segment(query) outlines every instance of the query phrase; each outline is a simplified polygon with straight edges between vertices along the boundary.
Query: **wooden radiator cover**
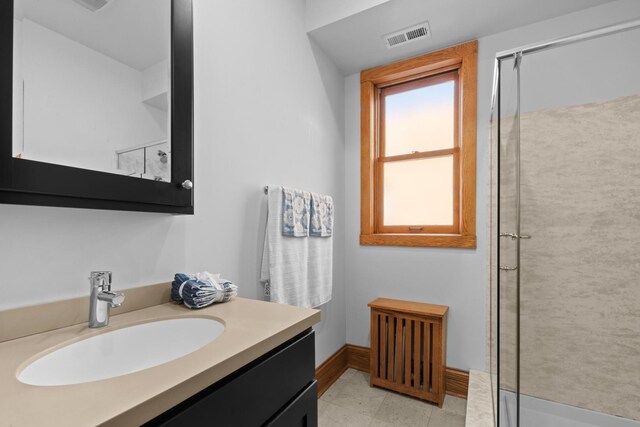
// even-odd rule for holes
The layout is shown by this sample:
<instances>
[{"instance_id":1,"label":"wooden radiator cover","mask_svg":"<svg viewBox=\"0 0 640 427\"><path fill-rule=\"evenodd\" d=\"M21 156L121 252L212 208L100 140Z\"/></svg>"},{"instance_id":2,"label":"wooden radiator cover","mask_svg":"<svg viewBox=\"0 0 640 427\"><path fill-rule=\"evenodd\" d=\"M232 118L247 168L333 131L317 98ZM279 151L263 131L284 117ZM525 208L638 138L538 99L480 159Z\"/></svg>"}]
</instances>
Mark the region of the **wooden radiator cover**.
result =
<instances>
[{"instance_id":1,"label":"wooden radiator cover","mask_svg":"<svg viewBox=\"0 0 640 427\"><path fill-rule=\"evenodd\" d=\"M441 407L444 401L445 391L446 337L447 306L436 305L383 298L379 298L368 304L371 309L371 337L370 384L436 403Z\"/></svg>"}]
</instances>

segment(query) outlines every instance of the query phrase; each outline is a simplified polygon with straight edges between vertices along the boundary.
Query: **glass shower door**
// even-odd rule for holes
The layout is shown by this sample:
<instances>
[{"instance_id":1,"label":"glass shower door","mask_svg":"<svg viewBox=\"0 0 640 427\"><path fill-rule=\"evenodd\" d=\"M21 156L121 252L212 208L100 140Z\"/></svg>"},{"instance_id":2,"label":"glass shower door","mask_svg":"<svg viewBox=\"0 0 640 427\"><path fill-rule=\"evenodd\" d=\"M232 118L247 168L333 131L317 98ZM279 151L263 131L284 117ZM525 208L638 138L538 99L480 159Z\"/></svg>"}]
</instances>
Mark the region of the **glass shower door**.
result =
<instances>
[{"instance_id":1,"label":"glass shower door","mask_svg":"<svg viewBox=\"0 0 640 427\"><path fill-rule=\"evenodd\" d=\"M627 23L527 49L524 55L502 55L498 65L497 93L492 118L492 260L492 340L497 336L497 348L492 344L492 370L497 373L496 392L498 426L511 427L640 426L640 379L638 361L640 350L640 285L640 213L640 61L634 53L640 43L640 23Z\"/></svg>"},{"instance_id":2,"label":"glass shower door","mask_svg":"<svg viewBox=\"0 0 640 427\"><path fill-rule=\"evenodd\" d=\"M520 284L519 290L520 342L519 358L520 426L561 425L574 426L566 419L606 416L640 420L640 364L637 359L640 352L640 283L640 261L640 70L637 52L640 45L640 30L636 29L526 55L521 63L520 132L520 196L522 233L532 234L532 239L521 241L519 266ZM616 419L584 423L596 426L616 426ZM561 409L563 414L575 414L558 418L555 414Z\"/></svg>"},{"instance_id":3,"label":"glass shower door","mask_svg":"<svg viewBox=\"0 0 640 427\"><path fill-rule=\"evenodd\" d=\"M498 348L497 358L498 374L497 383L498 417L500 426L513 427L518 426L519 410L519 299L519 233L519 160L520 126L519 103L519 69L521 56L501 61L499 75L499 84L493 130L498 139L495 148L497 189L497 208L495 221L498 230L494 235L496 251L496 282L494 286L497 300Z\"/></svg>"}]
</instances>

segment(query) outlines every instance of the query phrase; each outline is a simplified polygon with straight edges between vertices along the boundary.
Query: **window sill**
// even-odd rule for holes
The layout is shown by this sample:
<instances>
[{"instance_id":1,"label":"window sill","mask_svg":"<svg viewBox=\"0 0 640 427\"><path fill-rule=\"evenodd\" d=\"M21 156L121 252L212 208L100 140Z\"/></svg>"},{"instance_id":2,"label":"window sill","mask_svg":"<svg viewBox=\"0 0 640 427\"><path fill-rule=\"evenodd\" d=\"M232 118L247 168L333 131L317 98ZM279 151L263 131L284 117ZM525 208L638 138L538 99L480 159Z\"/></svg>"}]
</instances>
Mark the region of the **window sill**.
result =
<instances>
[{"instance_id":1,"label":"window sill","mask_svg":"<svg viewBox=\"0 0 640 427\"><path fill-rule=\"evenodd\" d=\"M476 235L470 235L410 234L371 234L367 235L361 234L360 237L360 245L385 246L398 246L421 247L438 247L459 248L476 249Z\"/></svg>"}]
</instances>

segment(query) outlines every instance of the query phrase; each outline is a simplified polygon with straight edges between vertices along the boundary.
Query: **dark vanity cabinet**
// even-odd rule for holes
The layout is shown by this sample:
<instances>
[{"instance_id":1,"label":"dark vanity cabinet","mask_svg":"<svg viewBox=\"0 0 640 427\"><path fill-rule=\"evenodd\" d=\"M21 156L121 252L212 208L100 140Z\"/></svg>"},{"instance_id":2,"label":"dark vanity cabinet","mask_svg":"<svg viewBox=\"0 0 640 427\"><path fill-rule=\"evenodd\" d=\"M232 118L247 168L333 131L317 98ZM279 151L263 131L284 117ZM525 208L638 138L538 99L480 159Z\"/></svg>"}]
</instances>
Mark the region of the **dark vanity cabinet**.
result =
<instances>
[{"instance_id":1,"label":"dark vanity cabinet","mask_svg":"<svg viewBox=\"0 0 640 427\"><path fill-rule=\"evenodd\" d=\"M163 426L167 427L196 426L237 427L271 426L276 427L317 427L317 385L315 379L315 353L314 332L310 329L249 364L145 424L145 426Z\"/></svg>"}]
</instances>

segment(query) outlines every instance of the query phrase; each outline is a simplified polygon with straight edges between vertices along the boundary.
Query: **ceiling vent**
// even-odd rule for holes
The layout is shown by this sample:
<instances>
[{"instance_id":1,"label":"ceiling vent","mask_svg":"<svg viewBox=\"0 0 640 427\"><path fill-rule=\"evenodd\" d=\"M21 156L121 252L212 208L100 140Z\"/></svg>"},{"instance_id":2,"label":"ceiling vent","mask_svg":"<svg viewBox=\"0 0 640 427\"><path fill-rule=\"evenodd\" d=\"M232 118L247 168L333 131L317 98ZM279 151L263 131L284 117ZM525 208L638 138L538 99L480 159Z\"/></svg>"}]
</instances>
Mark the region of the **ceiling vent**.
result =
<instances>
[{"instance_id":1,"label":"ceiling vent","mask_svg":"<svg viewBox=\"0 0 640 427\"><path fill-rule=\"evenodd\" d=\"M428 22L424 22L389 34L387 34L382 37L385 41L387 48L393 48L417 40L431 36L431 31Z\"/></svg>"},{"instance_id":2,"label":"ceiling vent","mask_svg":"<svg viewBox=\"0 0 640 427\"><path fill-rule=\"evenodd\" d=\"M72 0L76 3L93 12L97 11L107 5L112 0Z\"/></svg>"}]
</instances>

